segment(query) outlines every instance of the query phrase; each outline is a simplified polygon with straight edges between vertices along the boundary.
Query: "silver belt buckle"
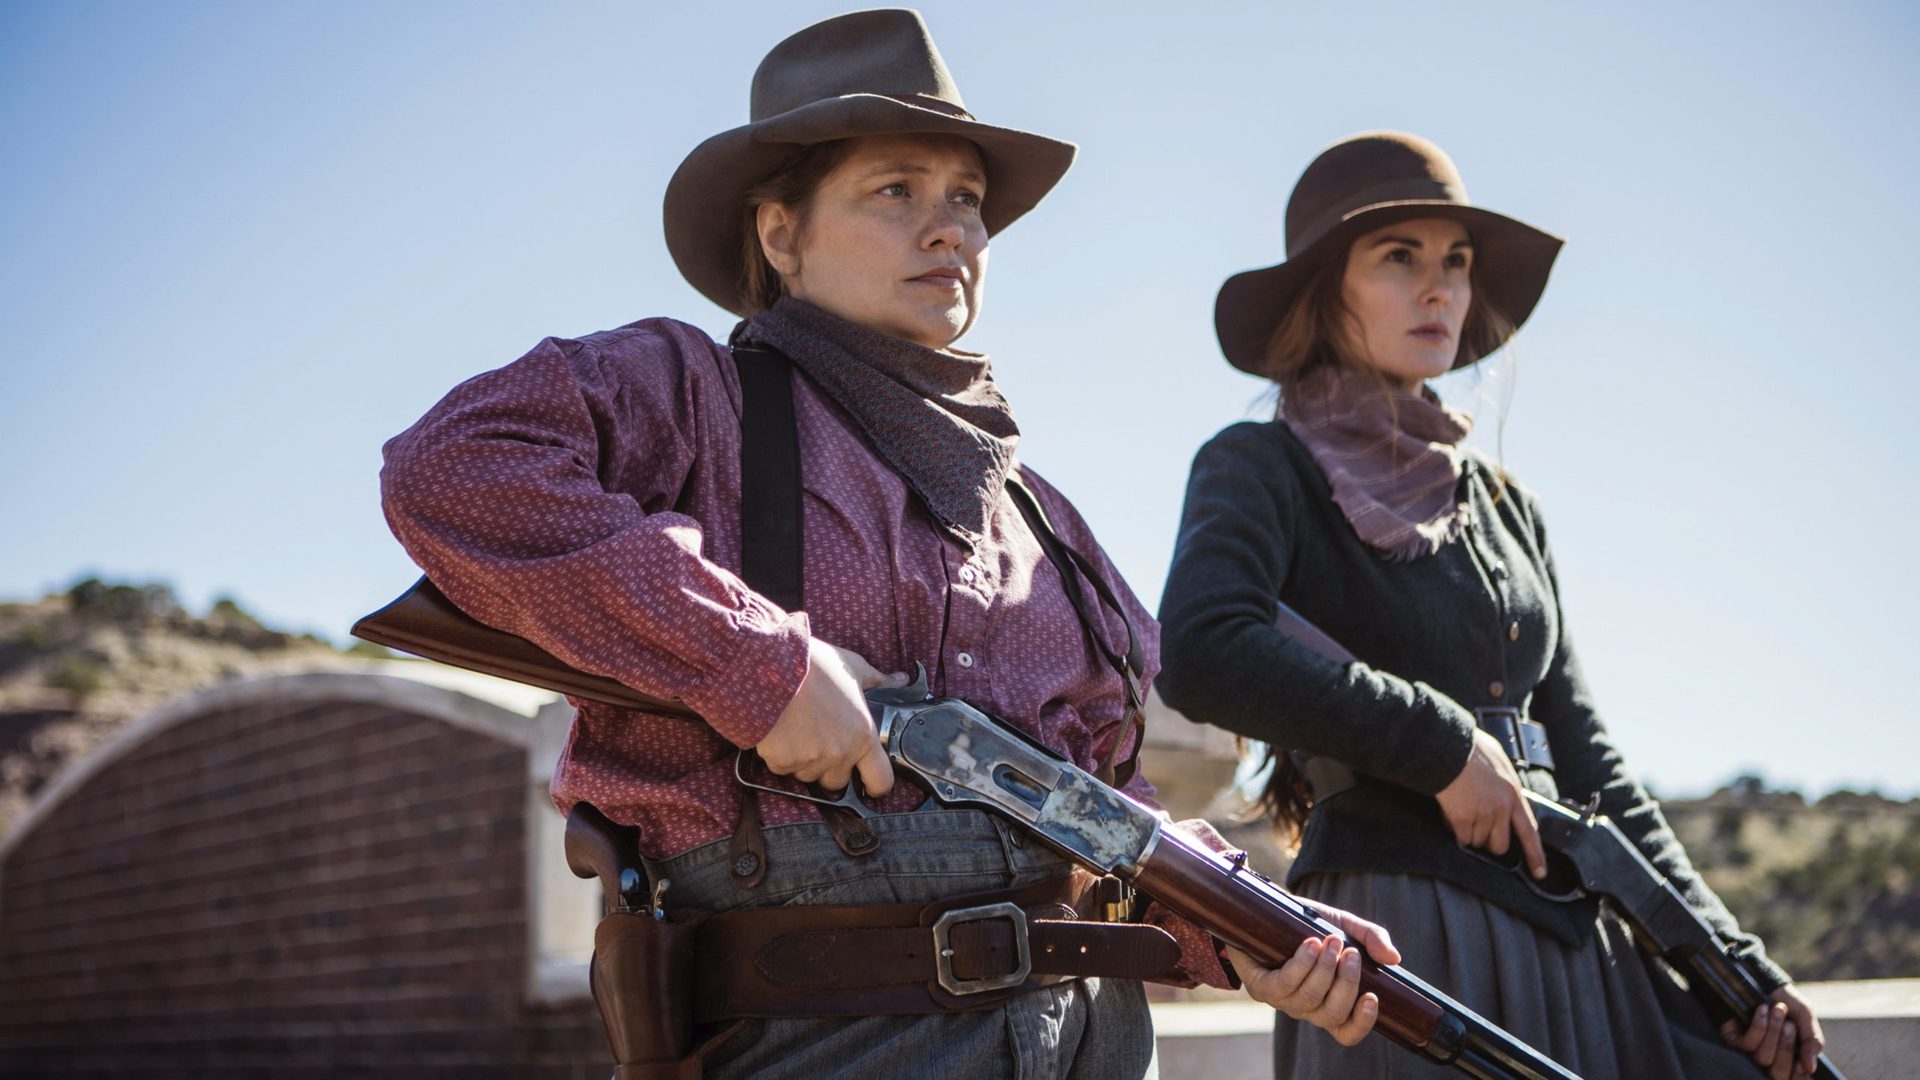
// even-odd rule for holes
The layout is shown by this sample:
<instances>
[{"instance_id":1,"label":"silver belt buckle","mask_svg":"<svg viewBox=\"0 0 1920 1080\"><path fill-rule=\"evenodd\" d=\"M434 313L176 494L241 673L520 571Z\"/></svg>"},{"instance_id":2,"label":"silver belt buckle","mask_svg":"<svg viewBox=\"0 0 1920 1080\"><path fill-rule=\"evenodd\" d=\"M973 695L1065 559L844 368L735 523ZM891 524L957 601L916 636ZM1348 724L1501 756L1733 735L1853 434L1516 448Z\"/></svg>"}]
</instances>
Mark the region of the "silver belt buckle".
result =
<instances>
[{"instance_id":1,"label":"silver belt buckle","mask_svg":"<svg viewBox=\"0 0 1920 1080\"><path fill-rule=\"evenodd\" d=\"M1025 982L1032 972L1026 915L1018 905L1009 901L953 910L941 915L932 926L937 981L944 990L957 996L980 993L1017 986ZM950 944L951 928L958 924L1001 918L1013 923L1016 967L1010 974L963 980L954 973L952 964L954 953Z\"/></svg>"}]
</instances>

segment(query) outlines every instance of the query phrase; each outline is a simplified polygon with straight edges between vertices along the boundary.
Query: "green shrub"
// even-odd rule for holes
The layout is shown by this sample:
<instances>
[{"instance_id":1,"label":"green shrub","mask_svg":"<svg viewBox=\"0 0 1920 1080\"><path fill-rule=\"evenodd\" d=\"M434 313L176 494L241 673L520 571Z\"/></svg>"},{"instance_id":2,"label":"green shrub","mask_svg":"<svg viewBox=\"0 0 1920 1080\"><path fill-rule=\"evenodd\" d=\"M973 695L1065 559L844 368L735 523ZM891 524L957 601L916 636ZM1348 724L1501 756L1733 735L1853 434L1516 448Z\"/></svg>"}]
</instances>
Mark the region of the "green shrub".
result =
<instances>
[{"instance_id":1,"label":"green shrub","mask_svg":"<svg viewBox=\"0 0 1920 1080\"><path fill-rule=\"evenodd\" d=\"M101 664L76 656L65 657L47 676L45 682L47 686L69 692L78 701L82 701L105 687L107 671Z\"/></svg>"}]
</instances>

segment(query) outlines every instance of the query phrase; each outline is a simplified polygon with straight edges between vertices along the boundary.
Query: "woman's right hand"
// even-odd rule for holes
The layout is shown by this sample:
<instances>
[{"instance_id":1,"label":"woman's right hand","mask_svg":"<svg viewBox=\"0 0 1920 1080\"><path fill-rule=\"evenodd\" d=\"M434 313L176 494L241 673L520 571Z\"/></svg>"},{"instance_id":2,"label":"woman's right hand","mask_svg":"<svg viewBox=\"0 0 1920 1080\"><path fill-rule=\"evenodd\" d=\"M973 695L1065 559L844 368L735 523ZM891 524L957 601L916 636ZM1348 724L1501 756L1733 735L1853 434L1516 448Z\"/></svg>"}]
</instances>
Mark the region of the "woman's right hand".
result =
<instances>
[{"instance_id":1,"label":"woman's right hand","mask_svg":"<svg viewBox=\"0 0 1920 1080\"><path fill-rule=\"evenodd\" d=\"M863 693L870 688L907 685L905 674L884 675L858 655L814 638L810 643L808 672L796 693L755 749L771 771L833 790L844 789L857 768L866 794L877 798L891 790L895 777L881 747Z\"/></svg>"},{"instance_id":2,"label":"woman's right hand","mask_svg":"<svg viewBox=\"0 0 1920 1080\"><path fill-rule=\"evenodd\" d=\"M1524 797L1522 785L1509 757L1496 739L1485 730L1476 730L1473 748L1461 773L1435 796L1459 844L1484 848L1496 855L1505 855L1512 841L1517 839L1531 874L1538 880L1546 875L1546 862L1535 819Z\"/></svg>"}]
</instances>

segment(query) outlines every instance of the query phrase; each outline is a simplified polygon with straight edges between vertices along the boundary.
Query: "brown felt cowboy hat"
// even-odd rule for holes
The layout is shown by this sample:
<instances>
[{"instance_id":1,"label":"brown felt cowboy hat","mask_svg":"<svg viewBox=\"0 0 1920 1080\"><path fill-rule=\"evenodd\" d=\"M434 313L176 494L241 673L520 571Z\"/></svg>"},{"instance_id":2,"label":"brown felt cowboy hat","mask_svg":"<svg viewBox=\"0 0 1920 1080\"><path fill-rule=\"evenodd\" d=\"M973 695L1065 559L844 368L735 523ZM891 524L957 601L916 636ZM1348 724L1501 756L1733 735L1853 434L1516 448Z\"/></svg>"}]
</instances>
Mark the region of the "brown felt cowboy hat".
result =
<instances>
[{"instance_id":1,"label":"brown felt cowboy hat","mask_svg":"<svg viewBox=\"0 0 1920 1080\"><path fill-rule=\"evenodd\" d=\"M990 183L981 216L991 236L1033 208L1067 171L1076 153L1075 144L979 122L967 110L919 12L895 9L850 13L805 28L775 46L757 68L751 88L750 122L707 139L684 160L669 183L664 204L668 248L684 277L705 296L738 315L743 313L743 210L748 190L807 146L855 136L929 133L961 135L979 147Z\"/></svg>"},{"instance_id":2,"label":"brown felt cowboy hat","mask_svg":"<svg viewBox=\"0 0 1920 1080\"><path fill-rule=\"evenodd\" d=\"M1274 266L1240 273L1226 280L1217 297L1215 316L1217 337L1228 360L1243 371L1264 376L1269 341L1315 271L1341 256L1357 237L1399 220L1430 217L1453 218L1466 226L1474 246L1476 302L1484 301L1505 315L1517 329L1538 303L1563 239L1514 219L1470 204L1454 162L1435 144L1416 135L1372 131L1342 140L1321 153L1304 171L1290 195L1285 218L1287 260ZM1464 342L1454 368L1473 364L1504 341L1480 350Z\"/></svg>"}]
</instances>

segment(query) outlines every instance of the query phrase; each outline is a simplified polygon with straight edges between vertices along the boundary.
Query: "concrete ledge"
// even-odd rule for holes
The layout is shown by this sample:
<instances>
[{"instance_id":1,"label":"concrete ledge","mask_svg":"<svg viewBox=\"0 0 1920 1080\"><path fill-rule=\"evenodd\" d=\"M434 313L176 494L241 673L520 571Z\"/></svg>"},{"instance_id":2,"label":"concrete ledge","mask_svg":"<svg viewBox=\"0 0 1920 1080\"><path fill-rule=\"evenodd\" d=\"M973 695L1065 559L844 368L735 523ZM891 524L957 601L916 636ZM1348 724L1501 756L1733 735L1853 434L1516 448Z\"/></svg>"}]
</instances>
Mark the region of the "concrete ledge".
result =
<instances>
[{"instance_id":1,"label":"concrete ledge","mask_svg":"<svg viewBox=\"0 0 1920 1080\"><path fill-rule=\"evenodd\" d=\"M1156 1037L1160 1076L1182 1080L1273 1080L1272 1031L1276 1012L1269 1007L1247 999L1227 1002L1157 1002L1150 1005Z\"/></svg>"},{"instance_id":2,"label":"concrete ledge","mask_svg":"<svg viewBox=\"0 0 1920 1080\"><path fill-rule=\"evenodd\" d=\"M1828 1042L1828 1056L1849 1080L1907 1080L1920 1072L1920 979L1894 979L1804 984L1802 989L1821 1019ZM1156 1033L1161 1075L1182 1080L1272 1080L1271 1037L1275 1011L1250 1000L1220 1002L1156 1002L1150 1006Z\"/></svg>"},{"instance_id":3,"label":"concrete ledge","mask_svg":"<svg viewBox=\"0 0 1920 1080\"><path fill-rule=\"evenodd\" d=\"M1827 1055L1850 1080L1905 1080L1920 1073L1920 979L1888 979L1804 984L1802 990L1818 1016L1828 1043Z\"/></svg>"}]
</instances>

